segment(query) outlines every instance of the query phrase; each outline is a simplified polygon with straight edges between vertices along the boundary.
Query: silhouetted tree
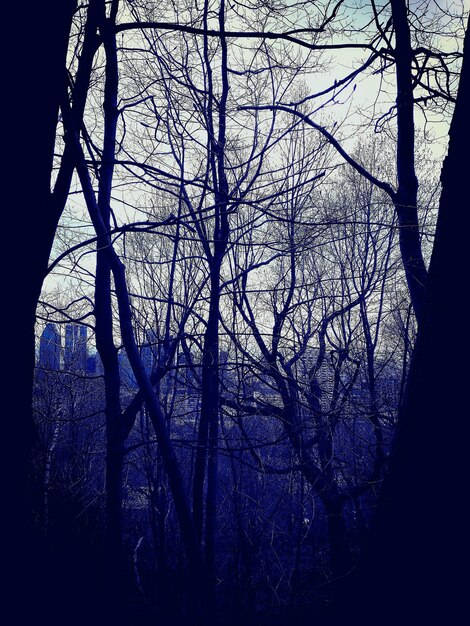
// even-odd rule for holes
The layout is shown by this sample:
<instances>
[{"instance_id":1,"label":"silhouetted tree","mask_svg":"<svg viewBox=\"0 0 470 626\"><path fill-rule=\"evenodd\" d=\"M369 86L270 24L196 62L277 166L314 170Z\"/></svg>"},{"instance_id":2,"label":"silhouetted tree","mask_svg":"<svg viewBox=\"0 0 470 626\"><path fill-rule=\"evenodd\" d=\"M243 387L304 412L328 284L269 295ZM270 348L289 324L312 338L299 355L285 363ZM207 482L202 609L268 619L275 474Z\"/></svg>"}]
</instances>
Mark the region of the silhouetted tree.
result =
<instances>
[{"instance_id":1,"label":"silhouetted tree","mask_svg":"<svg viewBox=\"0 0 470 626\"><path fill-rule=\"evenodd\" d=\"M464 510L468 478L466 455L468 432L463 416L467 409L467 398L463 391L467 383L466 366L468 340L465 332L452 333L451 324L461 313L456 298L468 272L468 259L464 258L468 225L468 214L461 205L467 195L466 182L470 126L467 112L470 105L470 30L467 22L462 70L458 94L449 134L449 147L441 172L442 188L436 234L429 272L429 286L423 323L418 333L396 438L383 491L381 505L366 546L357 584L352 586L351 596L344 606L356 605L356 618L365 623L395 624L401 620L451 623L459 620L466 611L465 575L461 571L468 554L468 535Z\"/></svg>"}]
</instances>

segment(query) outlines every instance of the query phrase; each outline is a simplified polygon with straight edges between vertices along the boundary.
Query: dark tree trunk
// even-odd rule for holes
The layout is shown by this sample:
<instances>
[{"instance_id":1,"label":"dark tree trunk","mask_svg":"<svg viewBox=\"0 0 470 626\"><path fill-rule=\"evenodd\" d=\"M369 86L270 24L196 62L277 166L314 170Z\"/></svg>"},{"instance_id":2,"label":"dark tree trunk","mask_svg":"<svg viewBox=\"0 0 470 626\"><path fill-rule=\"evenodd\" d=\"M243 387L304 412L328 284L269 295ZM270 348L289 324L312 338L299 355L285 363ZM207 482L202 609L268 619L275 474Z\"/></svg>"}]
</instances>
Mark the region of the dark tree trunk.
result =
<instances>
[{"instance_id":1,"label":"dark tree trunk","mask_svg":"<svg viewBox=\"0 0 470 626\"><path fill-rule=\"evenodd\" d=\"M125 274L125 268L113 248L109 234L105 248L109 263L113 276L119 312L119 319L122 340L134 374L142 394L159 443L159 448L173 497L176 513L178 517L182 540L186 553L191 574L195 616L203 614L206 605L207 591L202 557L194 526L193 519L189 504L186 488L180 466L168 429L166 420L150 379L141 360L140 353L134 335L131 306ZM68 115L67 122L71 125L69 139L74 145L77 170L90 216L98 237L106 237L106 231L94 193L82 148L72 121Z\"/></svg>"},{"instance_id":2,"label":"dark tree trunk","mask_svg":"<svg viewBox=\"0 0 470 626\"><path fill-rule=\"evenodd\" d=\"M468 515L465 511L468 489L468 430L465 416L468 412L466 364L469 352L466 322L459 307L458 294L468 287L468 255L462 255L468 247L469 215L464 204L468 194L468 148L470 144L470 127L468 113L470 109L470 37L467 25L464 58L456 106L450 130L449 150L441 173L442 187L435 243L430 266L426 310L418 335L399 423L399 430L391 457L380 506L364 555L361 570L347 602L349 620L352 604L362 623L375 624L379 614L381 624L414 623L458 623L468 611L464 574L468 561Z\"/></svg>"},{"instance_id":3,"label":"dark tree trunk","mask_svg":"<svg viewBox=\"0 0 470 626\"><path fill-rule=\"evenodd\" d=\"M53 157L59 108L66 86L66 54L72 16L76 6L75 0L53 0L46 2L11 3L2 8L5 29L14 35L14 43L10 38L3 55L3 84L4 88L2 145L5 157L2 225L4 236L10 240L8 255L4 262L4 291L12 308L2 343L8 363L2 376L4 381L2 433L6 463L3 473L5 486L2 492L8 515L4 515L2 558L5 573L3 587L3 614L11 613L17 623L27 623L32 619L53 625L63 623L64 615L73 612L69 623L76 623L87 614L92 594L84 592L93 578L93 572L82 568L84 553L63 539L40 536L34 525L34 451L36 436L32 413L32 393L35 358L35 324L36 308L45 276L61 208L51 192ZM78 595L82 598L81 604L76 602Z\"/></svg>"},{"instance_id":4,"label":"dark tree trunk","mask_svg":"<svg viewBox=\"0 0 470 626\"><path fill-rule=\"evenodd\" d=\"M375 454L373 472L373 480L379 481L383 469L385 458L385 454L382 425L380 419L380 413L377 396L375 365L375 348L367 315L366 307L364 302L362 302L360 308L366 351L366 367L369 396L369 419L374 429L375 444Z\"/></svg>"},{"instance_id":5,"label":"dark tree trunk","mask_svg":"<svg viewBox=\"0 0 470 626\"><path fill-rule=\"evenodd\" d=\"M353 568L353 558L348 544L347 531L343 515L343 499L339 490L332 467L333 451L332 424L325 422L322 414L320 402L321 389L313 373L311 383L311 392L309 400L311 410L318 429L318 441L317 445L318 461L315 461L303 438L302 422L296 417L295 396L296 392L293 384L286 384L282 377L277 372L273 377L276 382L282 398L284 407L283 418L286 435L298 460L300 471L313 490L317 493L323 504L327 518L328 535L330 550L330 566L332 574L332 584L333 596L336 597L342 587L344 578Z\"/></svg>"},{"instance_id":6,"label":"dark tree trunk","mask_svg":"<svg viewBox=\"0 0 470 626\"><path fill-rule=\"evenodd\" d=\"M25 7L25 18L21 23L21 45L6 68L6 92L10 94L5 115L18 123L5 125L3 143L9 156L5 179L12 194L9 201L9 211L5 212L3 225L6 233L15 233L21 223L21 234L17 251L8 261L15 269L6 273L6 291L15 303L15 333L4 338L10 359L6 383L7 389L15 388L17 393L14 404L16 419L7 422L12 434L6 439L16 442L10 469L17 482L9 481L13 499L17 499L16 514L12 519L12 529L17 532L30 517L34 506L32 499L32 483L34 472L31 461L35 437L31 406L35 355L35 339L34 335L36 308L41 291L57 226L68 194L73 167L63 160L53 194L51 190L53 157L59 108L66 89L66 58L68 38L73 13L76 7L76 0L52 1L46 7L32 2ZM83 53L79 65L74 92L74 115L78 120L82 117L87 92L92 61L96 48L90 8ZM18 17L18 6L12 5L7 8L6 22L14 24Z\"/></svg>"},{"instance_id":7,"label":"dark tree trunk","mask_svg":"<svg viewBox=\"0 0 470 626\"><path fill-rule=\"evenodd\" d=\"M31 449L34 441L34 430L31 410L33 374L35 359L34 329L36 308L47 266L56 226L55 216L51 210L51 175L59 105L65 85L65 59L72 15L76 4L74 0L54 0L45 7L33 2L25 15L21 17L19 6L6 7L5 23L12 26L21 20L21 44L18 50L11 50L11 57L6 65L4 115L5 120L3 142L7 167L5 182L11 195L3 213L3 232L9 237L17 236L17 245L8 258L6 292L14 307L14 327L4 337L9 356L7 375L6 388L16 390L14 405L14 419L9 419L7 425L11 432L6 440L16 447L9 473L21 481L21 498L17 490L19 519L14 521L13 528L29 514L31 502L29 498ZM11 351L7 346L11 340Z\"/></svg>"},{"instance_id":8,"label":"dark tree trunk","mask_svg":"<svg viewBox=\"0 0 470 626\"><path fill-rule=\"evenodd\" d=\"M106 521L107 555L109 567L110 589L115 591L116 584L120 584L122 525L122 490L123 442L121 438L121 423L120 380L118 353L114 343L111 271L106 248L109 244L109 237L107 233L97 239L97 255L95 289L96 344L104 368L106 432ZM104 93L104 133L102 159L99 175L98 205L102 221L107 231L110 227L111 209L110 205L113 181L117 123L118 66L113 16L118 7L115 0L110 18L106 20L104 4L100 12L100 33L103 40L106 57L106 70Z\"/></svg>"},{"instance_id":9,"label":"dark tree trunk","mask_svg":"<svg viewBox=\"0 0 470 626\"><path fill-rule=\"evenodd\" d=\"M215 593L215 572L217 521L219 410L219 339L220 273L223 251L216 251L217 257L212 259L210 307L203 347L202 372L201 408L193 486L193 517L198 537L201 541L203 525L204 483L207 462L207 482L205 528L205 572L207 577L209 594L207 609L207 618L211 624L217 622L217 615Z\"/></svg>"},{"instance_id":10,"label":"dark tree trunk","mask_svg":"<svg viewBox=\"0 0 470 626\"><path fill-rule=\"evenodd\" d=\"M214 422L218 422L219 400L218 402L219 388L219 340L218 335L219 313L219 289L220 263L217 263L217 267L213 267L211 273L211 285L210 308L204 340L202 364L201 412L198 433L198 445L196 453L194 477L193 482L193 512L196 530L199 536L202 537L204 496L203 490L208 452L208 445L209 439L213 440L217 435L214 431ZM209 454L209 463L213 462L213 455Z\"/></svg>"},{"instance_id":11,"label":"dark tree trunk","mask_svg":"<svg viewBox=\"0 0 470 626\"><path fill-rule=\"evenodd\" d=\"M415 171L414 101L412 81L412 68L413 56L407 10L406 0L391 0L393 26L395 30L395 58L397 94L396 98L397 120L397 170L398 188L396 194L395 206L399 223L399 244L411 300L419 324L423 318L427 273L421 250L417 204L418 182Z\"/></svg>"},{"instance_id":12,"label":"dark tree trunk","mask_svg":"<svg viewBox=\"0 0 470 626\"><path fill-rule=\"evenodd\" d=\"M322 499L327 517L327 523L330 548L330 564L332 576L333 588L338 588L344 577L351 572L354 563L348 543L346 526L343 515L343 506L339 499L333 500L326 497Z\"/></svg>"}]
</instances>

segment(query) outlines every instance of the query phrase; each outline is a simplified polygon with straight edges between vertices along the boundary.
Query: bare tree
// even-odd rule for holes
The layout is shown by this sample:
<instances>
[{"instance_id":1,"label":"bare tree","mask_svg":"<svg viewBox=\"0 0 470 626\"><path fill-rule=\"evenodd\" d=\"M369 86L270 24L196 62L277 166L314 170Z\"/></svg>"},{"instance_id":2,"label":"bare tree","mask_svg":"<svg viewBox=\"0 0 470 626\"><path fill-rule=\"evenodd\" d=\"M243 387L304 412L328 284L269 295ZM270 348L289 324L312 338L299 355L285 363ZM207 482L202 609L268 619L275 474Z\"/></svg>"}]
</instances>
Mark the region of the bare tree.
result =
<instances>
[{"instance_id":1,"label":"bare tree","mask_svg":"<svg viewBox=\"0 0 470 626\"><path fill-rule=\"evenodd\" d=\"M423 329L426 267L434 231L433 195L416 138L415 116L446 118L455 102L455 83L461 58L457 32L451 52L441 46L447 27L461 28L459 16L407 6L400 0L368 7L370 21L365 24L342 3L256 3L256 9L222 0L157 5L149 0L104 3L94 0L75 12L69 37L68 78L61 88L61 135L56 138L54 169L55 242L38 318L47 323L88 325L100 356L100 377L91 381L69 367L38 379L36 406L38 484L41 490L42 524L53 543L55 492L61 475L71 502L86 506L107 534L104 584L124 600L133 593L148 618L156 612L192 615L202 624L223 622L232 610L240 621L257 611L295 612L305 602L318 607L342 596L376 505L404 392L417 319ZM344 101L353 106L353 83L371 79L382 102L339 123ZM356 55L349 70L332 81L325 55ZM348 143L347 135L363 113L363 132L375 125L379 140Z\"/></svg>"}]
</instances>

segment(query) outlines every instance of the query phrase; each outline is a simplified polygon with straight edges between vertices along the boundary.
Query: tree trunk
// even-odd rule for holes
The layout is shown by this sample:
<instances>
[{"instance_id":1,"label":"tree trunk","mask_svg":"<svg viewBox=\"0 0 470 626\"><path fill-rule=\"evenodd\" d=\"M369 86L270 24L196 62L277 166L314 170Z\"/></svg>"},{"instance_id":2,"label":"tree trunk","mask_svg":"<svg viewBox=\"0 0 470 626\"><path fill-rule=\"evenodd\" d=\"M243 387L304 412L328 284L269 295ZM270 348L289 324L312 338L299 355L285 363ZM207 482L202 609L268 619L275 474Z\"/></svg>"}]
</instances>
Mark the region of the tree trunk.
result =
<instances>
[{"instance_id":1,"label":"tree trunk","mask_svg":"<svg viewBox=\"0 0 470 626\"><path fill-rule=\"evenodd\" d=\"M463 251L468 247L469 217L467 210L462 210L462 200L468 196L468 147L470 143L470 127L468 113L470 109L470 34L467 26L463 63L458 96L450 130L449 150L441 173L442 187L435 243L431 259L425 317L419 331L399 422L399 429L392 453L378 513L364 553L361 571L347 601L349 620L354 603L357 620L369 624L376 623L380 613L380 624L415 623L458 623L467 611L467 592L462 571L468 560L468 516L464 510L468 483L468 431L464 414L468 412L467 396L468 375L460 363L469 354L468 335L464 326L460 331L454 322L460 316L457 297L468 281L468 255L463 258Z\"/></svg>"},{"instance_id":2,"label":"tree trunk","mask_svg":"<svg viewBox=\"0 0 470 626\"><path fill-rule=\"evenodd\" d=\"M106 522L107 556L109 568L110 590L115 590L115 586L120 584L120 572L122 565L122 478L123 456L120 422L121 418L120 379L118 353L114 343L111 271L106 248L109 244L109 238L107 233L100 236L97 241L97 255L95 289L96 344L104 368L106 435ZM98 208L106 231L110 229L111 206L110 208L113 180L117 122L118 73L116 43L113 30L114 24L113 18L106 19L104 4L100 12L100 33L103 40L106 57L104 97L104 133L102 159L99 175ZM113 10L117 10L116 0L113 4Z\"/></svg>"},{"instance_id":3,"label":"tree trunk","mask_svg":"<svg viewBox=\"0 0 470 626\"><path fill-rule=\"evenodd\" d=\"M66 85L66 55L72 16L76 7L76 0L53 0L46 2L9 3L2 8L5 27L17 36L17 44L4 54L3 74L4 96L2 147L6 156L4 166L4 208L2 222L4 237L15 242L4 261L4 288L13 307L2 345L8 360L3 376L4 392L2 434L5 443L6 461L3 497L9 512L2 519L7 525L3 532L2 558L6 575L4 586L4 613L11 612L18 623L28 623L33 615L36 621L46 621L52 625L63 623L63 615L76 600L75 593L84 599L81 605L85 614L89 599L79 591L87 586L87 581L79 576L80 569L70 545L56 545L38 534L34 517L37 493L35 484L34 451L36 435L32 411L32 395L35 358L35 333L36 311L60 214L51 193L52 167L59 107ZM76 605L75 618L83 611Z\"/></svg>"},{"instance_id":4,"label":"tree trunk","mask_svg":"<svg viewBox=\"0 0 470 626\"><path fill-rule=\"evenodd\" d=\"M397 95L396 99L397 119L397 171L398 187L396 195L395 207L399 223L399 239L400 249L410 295L416 317L419 325L423 319L427 273L421 250L417 204L418 182L415 171L414 103L412 80L412 70L413 55L407 11L406 0L391 0L392 18L395 31L395 60Z\"/></svg>"},{"instance_id":5,"label":"tree trunk","mask_svg":"<svg viewBox=\"0 0 470 626\"><path fill-rule=\"evenodd\" d=\"M352 570L353 564L352 554L349 548L347 537L347 531L343 515L341 502L324 497L322 500L327 517L328 534L330 547L330 564L332 576L333 589L338 587L342 578L346 576Z\"/></svg>"},{"instance_id":6,"label":"tree trunk","mask_svg":"<svg viewBox=\"0 0 470 626\"><path fill-rule=\"evenodd\" d=\"M40 295L58 222L64 207L70 184L71 170L68 184L64 178L51 194L52 165L59 109L66 87L66 54L72 16L76 7L76 0L54 0L45 7L37 3L28 3L26 14L21 23L22 39L21 50L6 67L6 92L16 95L7 100L7 106L11 106L11 119L21 120L18 124L5 125L6 141L5 149L9 156L5 178L14 194L11 198L11 210L4 215L4 228L6 233L17 232L20 212L21 228L20 243L17 256L8 258L15 270L6 273L6 290L15 303L15 334L5 336L5 348L11 359L7 374L12 376L11 384L6 380L6 388L14 388L17 392L13 406L16 418L7 424L12 434L6 439L16 442L16 449L12 455L10 469L16 483L9 481L13 500L17 498L16 514L11 519L13 532L18 532L30 517L34 506L31 490L34 471L31 464L35 435L31 406L35 357L35 319L37 303ZM95 41L89 51L80 62L73 98L77 101L75 115L81 119L88 86L91 63L96 47ZM15 23L18 19L18 6L8 5L6 23Z\"/></svg>"},{"instance_id":7,"label":"tree trunk","mask_svg":"<svg viewBox=\"0 0 470 626\"><path fill-rule=\"evenodd\" d=\"M185 485L180 466L168 429L165 417L149 376L142 361L134 335L131 306L125 274L125 268L113 248L109 234L105 248L113 276L118 305L121 336L134 375L144 398L151 421L155 431L178 517L182 540L188 560L191 576L193 597L197 602L194 609L201 616L206 605L207 591L202 556L196 534ZM74 142L76 165L84 195L92 222L98 237L106 236L106 229L101 216L77 133L73 126L73 122L68 115L67 120L71 127L70 140Z\"/></svg>"},{"instance_id":8,"label":"tree trunk","mask_svg":"<svg viewBox=\"0 0 470 626\"><path fill-rule=\"evenodd\" d=\"M14 521L13 529L29 515L31 502L28 493L31 475L30 468L34 431L31 406L35 349L34 329L36 308L46 270L56 225L50 214L52 164L60 99L65 85L65 64L68 36L73 12L76 4L74 0L54 0L45 7L33 3L22 20L17 6L8 7L4 22L13 25L21 19L21 51L14 55L14 61L6 66L5 110L7 143L4 148L8 155L5 179L13 192L8 209L4 213L3 229L9 238L15 233L18 237L16 252L9 254L6 291L15 307L13 333L5 333L6 349L10 359L6 374L13 379L5 381L7 389L15 389L14 408L15 419L10 419L6 425L12 431L6 440L16 445L9 473L21 482L21 495L14 486L12 495L17 497L19 519Z\"/></svg>"},{"instance_id":9,"label":"tree trunk","mask_svg":"<svg viewBox=\"0 0 470 626\"><path fill-rule=\"evenodd\" d=\"M220 265L211 271L211 285L210 308L204 340L202 359L201 411L198 432L198 437L193 484L193 512L196 530L199 536L202 537L203 519L203 507L204 501L203 490L208 452L209 431L214 419L218 419L218 395L219 391L218 380L219 354L218 326L219 310L219 281Z\"/></svg>"},{"instance_id":10,"label":"tree trunk","mask_svg":"<svg viewBox=\"0 0 470 626\"><path fill-rule=\"evenodd\" d=\"M208 619L212 622L216 622L215 597L215 547L217 520L218 456L219 398L219 307L220 299L219 288L221 259L212 259L210 307L204 341L202 364L201 411L198 433L198 444L196 453L193 483L193 514L196 532L201 541L203 526L204 488L206 467L208 461L205 530L205 566L209 591L211 595L208 607Z\"/></svg>"}]
</instances>

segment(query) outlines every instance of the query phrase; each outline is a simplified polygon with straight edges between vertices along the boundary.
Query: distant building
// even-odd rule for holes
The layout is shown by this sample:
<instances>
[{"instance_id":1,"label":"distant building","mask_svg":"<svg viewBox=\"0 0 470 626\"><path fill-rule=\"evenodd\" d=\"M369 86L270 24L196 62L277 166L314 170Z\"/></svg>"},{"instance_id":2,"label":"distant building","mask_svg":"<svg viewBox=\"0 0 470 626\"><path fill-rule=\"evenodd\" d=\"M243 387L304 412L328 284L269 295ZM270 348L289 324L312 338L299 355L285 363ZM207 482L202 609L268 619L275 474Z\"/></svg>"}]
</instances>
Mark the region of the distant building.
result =
<instances>
[{"instance_id":1,"label":"distant building","mask_svg":"<svg viewBox=\"0 0 470 626\"><path fill-rule=\"evenodd\" d=\"M64 359L64 370L85 372L87 369L87 327L73 323L71 323L66 325L65 336Z\"/></svg>"},{"instance_id":2,"label":"distant building","mask_svg":"<svg viewBox=\"0 0 470 626\"><path fill-rule=\"evenodd\" d=\"M43 331L40 339L39 358L38 364L41 368L51 370L60 370L61 340L61 336L55 324L48 322Z\"/></svg>"},{"instance_id":3,"label":"distant building","mask_svg":"<svg viewBox=\"0 0 470 626\"><path fill-rule=\"evenodd\" d=\"M87 355L86 364L86 373L90 375L94 375L97 374L97 354L94 353L92 354Z\"/></svg>"},{"instance_id":4,"label":"distant building","mask_svg":"<svg viewBox=\"0 0 470 626\"><path fill-rule=\"evenodd\" d=\"M86 374L93 376L99 376L103 375L104 370L100 355L97 351L93 350L87 353L87 359Z\"/></svg>"}]
</instances>

